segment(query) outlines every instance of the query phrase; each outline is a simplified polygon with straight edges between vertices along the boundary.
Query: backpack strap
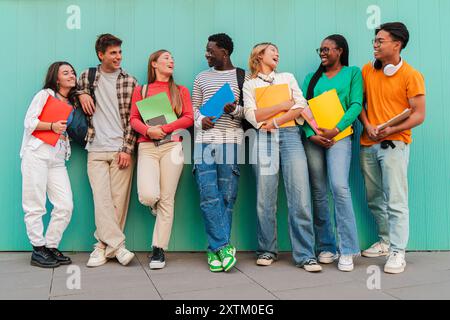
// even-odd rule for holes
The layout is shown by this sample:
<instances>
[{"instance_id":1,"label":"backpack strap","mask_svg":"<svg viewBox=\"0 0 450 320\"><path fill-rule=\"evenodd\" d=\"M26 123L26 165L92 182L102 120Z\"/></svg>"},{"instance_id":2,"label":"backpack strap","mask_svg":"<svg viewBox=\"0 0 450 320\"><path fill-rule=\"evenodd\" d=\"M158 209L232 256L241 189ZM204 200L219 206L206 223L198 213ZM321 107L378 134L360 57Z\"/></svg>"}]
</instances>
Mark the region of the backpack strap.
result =
<instances>
[{"instance_id":1,"label":"backpack strap","mask_svg":"<svg viewBox=\"0 0 450 320\"><path fill-rule=\"evenodd\" d=\"M239 91L240 91L239 96L239 105L242 106L243 106L243 87L245 79L245 70L244 70L240 68L236 68L237 80Z\"/></svg>"},{"instance_id":2,"label":"backpack strap","mask_svg":"<svg viewBox=\"0 0 450 320\"><path fill-rule=\"evenodd\" d=\"M148 85L146 84L142 86L141 89L141 95L142 99L145 99L147 97L148 89Z\"/></svg>"},{"instance_id":3,"label":"backpack strap","mask_svg":"<svg viewBox=\"0 0 450 320\"><path fill-rule=\"evenodd\" d=\"M97 68L95 67L91 67L93 68L89 68L88 75L89 91L91 96L94 100L95 103L95 97L94 93L95 91L94 84L96 76Z\"/></svg>"}]
</instances>

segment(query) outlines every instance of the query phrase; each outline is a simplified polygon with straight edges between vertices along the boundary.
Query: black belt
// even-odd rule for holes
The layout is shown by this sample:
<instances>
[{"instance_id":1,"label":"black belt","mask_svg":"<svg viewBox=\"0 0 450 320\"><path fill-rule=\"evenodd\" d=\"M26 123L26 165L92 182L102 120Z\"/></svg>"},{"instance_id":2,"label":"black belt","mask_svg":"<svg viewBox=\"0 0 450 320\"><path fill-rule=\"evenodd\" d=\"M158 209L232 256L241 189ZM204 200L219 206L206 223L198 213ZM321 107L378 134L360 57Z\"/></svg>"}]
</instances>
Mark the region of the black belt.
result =
<instances>
[{"instance_id":1,"label":"black belt","mask_svg":"<svg viewBox=\"0 0 450 320\"><path fill-rule=\"evenodd\" d=\"M381 142L381 148L384 149L388 149L390 147L393 149L397 148L396 147L392 140L385 140Z\"/></svg>"}]
</instances>

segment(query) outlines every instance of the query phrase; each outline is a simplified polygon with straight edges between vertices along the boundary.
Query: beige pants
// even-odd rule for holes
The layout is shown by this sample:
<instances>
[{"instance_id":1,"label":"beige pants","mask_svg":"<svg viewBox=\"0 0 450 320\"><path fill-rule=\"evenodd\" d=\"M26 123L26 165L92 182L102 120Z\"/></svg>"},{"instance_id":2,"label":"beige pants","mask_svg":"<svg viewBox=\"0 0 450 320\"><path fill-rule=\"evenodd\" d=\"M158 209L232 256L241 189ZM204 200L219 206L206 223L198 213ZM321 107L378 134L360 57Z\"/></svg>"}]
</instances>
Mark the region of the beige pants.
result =
<instances>
[{"instance_id":1,"label":"beige pants","mask_svg":"<svg viewBox=\"0 0 450 320\"><path fill-rule=\"evenodd\" d=\"M98 241L97 246L106 249L106 257L110 258L114 257L116 250L125 244L125 236L123 232L127 215L129 203L134 161L132 161L129 167L125 169L119 169L118 162L118 152L88 152L88 175L93 194L95 210L95 218L96 230L94 235Z\"/></svg>"},{"instance_id":2,"label":"beige pants","mask_svg":"<svg viewBox=\"0 0 450 320\"><path fill-rule=\"evenodd\" d=\"M154 227L152 245L167 250L170 238L174 214L174 203L178 182L181 175L184 164L184 157L181 142L175 142L167 143L157 147L151 142L144 142L139 144L137 171L137 184L139 201L144 205L149 206L156 215L156 222Z\"/></svg>"}]
</instances>

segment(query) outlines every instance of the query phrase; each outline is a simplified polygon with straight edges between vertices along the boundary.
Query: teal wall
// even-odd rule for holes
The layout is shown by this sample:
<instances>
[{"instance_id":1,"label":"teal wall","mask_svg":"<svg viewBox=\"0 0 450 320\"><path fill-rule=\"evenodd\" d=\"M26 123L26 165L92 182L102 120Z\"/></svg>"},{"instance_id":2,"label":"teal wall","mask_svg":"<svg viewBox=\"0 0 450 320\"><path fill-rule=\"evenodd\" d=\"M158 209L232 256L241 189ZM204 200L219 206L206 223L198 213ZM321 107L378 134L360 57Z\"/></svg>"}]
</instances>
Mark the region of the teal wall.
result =
<instances>
[{"instance_id":1,"label":"teal wall","mask_svg":"<svg viewBox=\"0 0 450 320\"><path fill-rule=\"evenodd\" d=\"M252 46L259 41L272 41L279 46L281 57L279 70L293 72L300 83L308 72L315 70L319 62L314 50L325 36L339 32L347 37L351 51L351 64L361 66L371 59L373 31L367 28L366 23L370 15L365 12L369 5L380 6L382 22L400 20L406 23L411 33L411 42L404 54L405 58L425 75L427 86L427 118L425 124L414 130L409 173L411 222L410 250L439 250L450 249L450 158L448 101L450 101L450 61L449 56L450 0L324 0L320 1L308 0L120 0L20 1L0 0L0 61L1 65L0 88L2 118L0 129L2 154L0 158L0 250L30 250L26 235L21 204L21 180L19 152L23 129L23 118L33 95L40 89L48 65L55 60L69 60L78 72L97 63L93 47L97 35L106 31L123 38L124 67L141 82L145 81L147 59L150 53L161 48L168 48L175 56L177 81L191 89L194 76L207 67L204 57L207 35L218 32L228 32L235 41L234 64L245 67ZM91 192L86 173L86 153L75 146L68 167L74 195L75 208L72 220L61 245L63 250L90 250L93 243L94 219ZM199 211L198 196L190 165L186 165L180 182L176 200L175 220L170 250L204 250L206 246L203 224ZM253 250L256 243L254 178L249 168L243 168L239 195L234 214L233 239L239 250ZM358 160L359 146L355 138L351 174L351 184L361 246L365 247L377 238L373 219L367 209ZM137 201L136 184L134 180L126 232L128 246L135 250L149 250L154 219L146 208ZM283 190L280 190L278 225L280 249L289 249L286 209ZM74 4L81 8L81 29L70 30L66 27L67 7Z\"/></svg>"}]
</instances>

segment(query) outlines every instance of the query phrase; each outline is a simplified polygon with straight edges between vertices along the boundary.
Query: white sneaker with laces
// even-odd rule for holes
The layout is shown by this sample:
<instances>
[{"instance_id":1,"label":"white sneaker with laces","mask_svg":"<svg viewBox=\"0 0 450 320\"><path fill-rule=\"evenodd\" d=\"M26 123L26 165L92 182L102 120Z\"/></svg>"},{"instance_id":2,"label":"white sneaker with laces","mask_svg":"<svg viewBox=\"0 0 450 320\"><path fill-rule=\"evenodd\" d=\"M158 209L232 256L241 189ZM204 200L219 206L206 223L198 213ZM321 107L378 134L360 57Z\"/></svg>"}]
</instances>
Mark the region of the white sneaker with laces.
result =
<instances>
[{"instance_id":1,"label":"white sneaker with laces","mask_svg":"<svg viewBox=\"0 0 450 320\"><path fill-rule=\"evenodd\" d=\"M330 264L334 262L339 256L338 254L334 254L331 252L325 251L321 251L318 257L318 261L323 264Z\"/></svg>"},{"instance_id":2,"label":"white sneaker with laces","mask_svg":"<svg viewBox=\"0 0 450 320\"><path fill-rule=\"evenodd\" d=\"M384 256L388 256L389 254L389 245L382 241L381 241L374 243L371 247L363 251L362 252L362 256L368 257L370 258Z\"/></svg>"},{"instance_id":3,"label":"white sneaker with laces","mask_svg":"<svg viewBox=\"0 0 450 320\"><path fill-rule=\"evenodd\" d=\"M119 262L121 264L124 266L128 265L133 259L135 255L123 246L117 250L115 256Z\"/></svg>"},{"instance_id":4,"label":"white sneaker with laces","mask_svg":"<svg viewBox=\"0 0 450 320\"><path fill-rule=\"evenodd\" d=\"M384 271L385 273L396 274L404 272L406 265L405 257L404 253L394 251L392 252L391 252L386 263L384 267Z\"/></svg>"},{"instance_id":5,"label":"white sneaker with laces","mask_svg":"<svg viewBox=\"0 0 450 320\"><path fill-rule=\"evenodd\" d=\"M338 268L341 271L348 272L353 271L354 267L353 260L353 256L351 255L341 255L339 259Z\"/></svg>"},{"instance_id":6,"label":"white sneaker with laces","mask_svg":"<svg viewBox=\"0 0 450 320\"><path fill-rule=\"evenodd\" d=\"M106 263L107 262L107 258L105 256L105 249L99 247L95 247L94 251L91 253L89 259L87 263L87 267L97 267L102 265Z\"/></svg>"}]
</instances>

